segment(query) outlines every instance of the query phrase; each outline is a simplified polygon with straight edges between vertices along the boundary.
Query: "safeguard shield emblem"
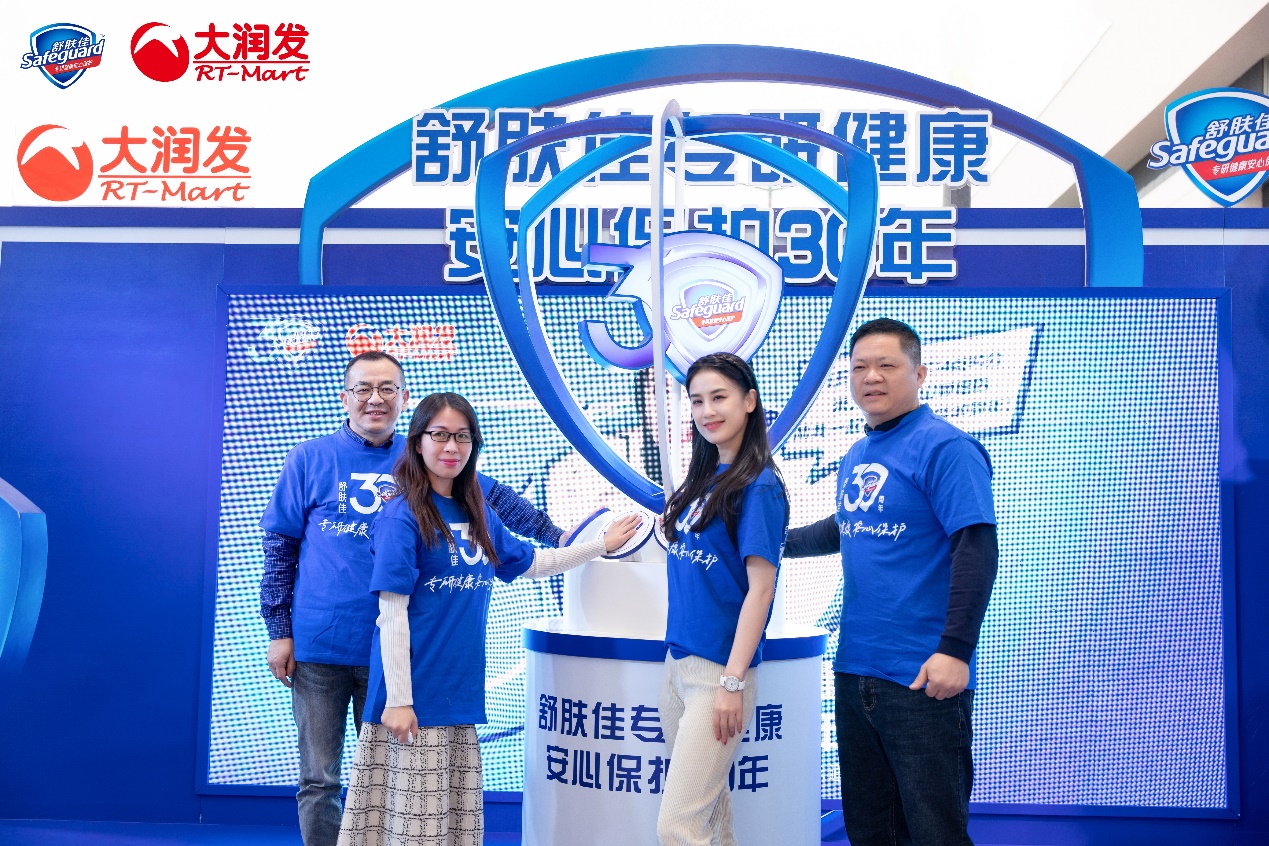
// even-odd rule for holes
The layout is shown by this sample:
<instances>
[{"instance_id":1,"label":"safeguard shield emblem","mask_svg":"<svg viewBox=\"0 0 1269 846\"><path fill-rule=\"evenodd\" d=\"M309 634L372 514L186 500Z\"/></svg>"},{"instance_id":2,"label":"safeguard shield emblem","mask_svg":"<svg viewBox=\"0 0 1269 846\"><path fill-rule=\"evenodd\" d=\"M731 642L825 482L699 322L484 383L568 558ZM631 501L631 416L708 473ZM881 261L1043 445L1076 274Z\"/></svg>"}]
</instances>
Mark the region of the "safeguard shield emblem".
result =
<instances>
[{"instance_id":1,"label":"safeguard shield emblem","mask_svg":"<svg viewBox=\"0 0 1269 846\"><path fill-rule=\"evenodd\" d=\"M1203 193L1218 203L1229 206L1242 200L1259 188L1269 174L1269 98L1257 93L1240 89L1207 89L1180 98L1167 107L1165 121L1171 145L1168 164L1182 166L1189 177Z\"/></svg>"},{"instance_id":2,"label":"safeguard shield emblem","mask_svg":"<svg viewBox=\"0 0 1269 846\"><path fill-rule=\"evenodd\" d=\"M598 117L548 128L495 150L482 160L476 183L476 233L490 299L509 345L535 395L577 451L621 491L647 509L659 512L664 501L662 488L626 463L594 428L570 392L550 349L527 260L512 268L512 251L505 229L507 177L512 160L533 147L591 135L611 137L541 186L520 209L515 255L529 257L528 232L559 198L598 170L650 145L654 119L647 116ZM798 124L748 115L689 116L682 121L683 136L737 153L781 171L813 192L847 223L842 263L828 314L803 375L769 431L773 448L783 442L804 415L837 355L867 279L879 208L876 164L867 153L834 136ZM742 241L708 232L688 231L665 235L663 267L665 358L679 380L693 360L709 352L729 351L748 359L759 349L776 317L783 285L779 265L765 253ZM650 245L630 249L591 243L589 263L629 268L609 295L634 304L644 338L634 346L619 345L601 322L585 321L579 326L582 342L594 358L611 366L639 369L654 363L647 313L640 308L651 288ZM846 159L849 191L798 157L756 136L794 137L818 145Z\"/></svg>"},{"instance_id":3,"label":"safeguard shield emblem","mask_svg":"<svg viewBox=\"0 0 1269 846\"><path fill-rule=\"evenodd\" d=\"M743 320L745 298L723 283L711 279L703 281L695 281L679 291L680 300L674 319L689 321L705 339L711 341L719 337L727 325Z\"/></svg>"},{"instance_id":4,"label":"safeguard shield emblem","mask_svg":"<svg viewBox=\"0 0 1269 846\"><path fill-rule=\"evenodd\" d=\"M86 27L69 23L55 23L36 30L30 35L30 52L24 56L20 68L25 69L37 67L48 80L58 87L64 89L69 87L79 80L86 70L101 63L105 39Z\"/></svg>"},{"instance_id":5,"label":"safeguard shield emblem","mask_svg":"<svg viewBox=\"0 0 1269 846\"><path fill-rule=\"evenodd\" d=\"M664 266L667 307L663 323L666 331L668 365L680 382L693 361L711 352L729 352L749 360L762 344L776 317L783 290L783 275L776 261L747 242L715 233L690 231L666 235ZM590 263L627 269L609 296L633 301L639 307L651 301L651 244L636 248L597 244L589 246ZM583 321L579 328L586 349L601 365L638 370L654 363L650 337L637 351L620 347L602 322Z\"/></svg>"}]
</instances>

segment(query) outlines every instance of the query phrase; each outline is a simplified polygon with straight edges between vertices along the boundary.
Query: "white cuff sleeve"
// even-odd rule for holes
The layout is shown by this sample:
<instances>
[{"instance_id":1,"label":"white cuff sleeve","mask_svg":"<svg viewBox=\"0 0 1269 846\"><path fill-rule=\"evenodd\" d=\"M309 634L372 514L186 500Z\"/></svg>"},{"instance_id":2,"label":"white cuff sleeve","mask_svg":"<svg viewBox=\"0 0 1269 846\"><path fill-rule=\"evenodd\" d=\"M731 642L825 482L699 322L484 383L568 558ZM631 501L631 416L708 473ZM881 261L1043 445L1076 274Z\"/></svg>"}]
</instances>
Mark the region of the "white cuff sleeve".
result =
<instances>
[{"instance_id":1,"label":"white cuff sleeve","mask_svg":"<svg viewBox=\"0 0 1269 846\"><path fill-rule=\"evenodd\" d=\"M381 650L387 694L386 707L412 706L412 686L410 656L410 636L408 614L409 596L385 591L379 591L379 616L376 622L380 630Z\"/></svg>"},{"instance_id":2,"label":"white cuff sleeve","mask_svg":"<svg viewBox=\"0 0 1269 846\"><path fill-rule=\"evenodd\" d=\"M540 548L535 550L532 567L524 574L529 578L541 579L565 572L601 556L605 551L604 539L601 537L591 541L555 549Z\"/></svg>"}]
</instances>

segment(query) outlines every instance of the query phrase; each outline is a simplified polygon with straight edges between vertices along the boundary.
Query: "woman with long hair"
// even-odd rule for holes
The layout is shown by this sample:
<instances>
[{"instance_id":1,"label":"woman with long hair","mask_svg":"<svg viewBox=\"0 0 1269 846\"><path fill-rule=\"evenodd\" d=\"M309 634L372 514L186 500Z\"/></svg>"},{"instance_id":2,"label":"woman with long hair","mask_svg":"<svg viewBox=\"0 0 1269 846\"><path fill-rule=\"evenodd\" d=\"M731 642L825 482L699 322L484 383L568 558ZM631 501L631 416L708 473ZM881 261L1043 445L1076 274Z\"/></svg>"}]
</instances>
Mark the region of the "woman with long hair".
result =
<instances>
[{"instance_id":1,"label":"woman with long hair","mask_svg":"<svg viewBox=\"0 0 1269 846\"><path fill-rule=\"evenodd\" d=\"M732 354L710 354L690 366L686 380L694 424L690 465L683 483L668 500L662 519L668 548L669 607L666 639L669 652L659 699L660 716L672 765L667 777L656 829L661 846L709 846L711 839L726 846L735 842L727 776L738 745L753 713L762 653L790 511L784 485L771 455L764 412L753 371L744 360Z\"/></svg>"},{"instance_id":2,"label":"woman with long hair","mask_svg":"<svg viewBox=\"0 0 1269 846\"><path fill-rule=\"evenodd\" d=\"M639 517L614 521L603 538L559 549L537 549L512 537L484 501L473 461L483 443L475 412L463 396L438 392L423 399L412 415L404 453L393 474L401 493L385 505L370 530L373 565L370 589L379 595L380 614L374 638L365 711L339 838L339 846L480 846L483 839L483 802L480 752L474 726L484 721L485 633L493 579L509 582L521 575L544 579L618 548L635 533Z\"/></svg>"}]
</instances>

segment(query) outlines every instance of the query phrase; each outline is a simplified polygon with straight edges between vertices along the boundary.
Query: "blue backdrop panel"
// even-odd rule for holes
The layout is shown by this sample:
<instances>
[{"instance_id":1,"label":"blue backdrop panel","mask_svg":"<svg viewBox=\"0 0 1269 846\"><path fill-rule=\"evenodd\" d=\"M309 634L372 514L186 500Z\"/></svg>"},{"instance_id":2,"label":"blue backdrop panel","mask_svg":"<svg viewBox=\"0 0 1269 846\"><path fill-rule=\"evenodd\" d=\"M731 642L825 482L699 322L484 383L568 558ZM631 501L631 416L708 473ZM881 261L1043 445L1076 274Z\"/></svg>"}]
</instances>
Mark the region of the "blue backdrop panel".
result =
<instances>
[{"instance_id":1,"label":"blue backdrop panel","mask_svg":"<svg viewBox=\"0 0 1269 846\"><path fill-rule=\"evenodd\" d=\"M1219 813L1228 807L1226 634L1220 477L1219 303L1212 296L1072 295L1066 296L890 296L865 299L855 322L886 315L910 322L925 340L932 373L925 398L981 439L993 457L1002 548L1001 573L984 629L976 717L976 802L1018 810L1026 806L1144 809L1146 813ZM203 716L207 729L206 790L246 793L296 783L294 732L286 692L266 671L260 656L267 637L258 615L261 532L256 525L287 450L296 442L332 431L344 417L336 399L349 333L398 345L415 400L431 390L456 390L474 401L488 439L481 470L520 490L563 523L580 509L615 498L611 489L582 463L534 399L506 348L484 294L446 289L406 296L325 289L303 294L232 290L224 296L224 404L211 679ZM589 419L647 473L656 461L643 436L651 396L645 375L601 370L583 351L575 329L580 318L606 319L622 342L633 342L637 328L628 307L577 291L543 297L544 319L558 362ZM481 728L488 790L520 789L524 703L522 621L560 613L558 584L521 582L495 590L489 638L488 725ZM862 429L839 372L778 456L794 499L794 515L814 519L830 512L835 464ZM787 297L768 342L754 359L767 406L777 412L788 399L828 308L827 296ZM832 558L789 564L783 576L791 619L834 627L840 607L840 569ZM838 796L829 664L825 661L823 770L824 797ZM416 327L453 327L453 360L407 343Z\"/></svg>"},{"instance_id":2,"label":"blue backdrop panel","mask_svg":"<svg viewBox=\"0 0 1269 846\"><path fill-rule=\"evenodd\" d=\"M52 244L5 242L0 267L0 337L10 384L0 395L0 475L47 512L49 564L41 615L0 747L0 816L187 821L199 813L192 772L200 669L197 659L205 542L210 422L214 388L215 286L222 273L221 248L206 245ZM100 784L90 790L74 789L71 806L61 786L89 771Z\"/></svg>"}]
</instances>

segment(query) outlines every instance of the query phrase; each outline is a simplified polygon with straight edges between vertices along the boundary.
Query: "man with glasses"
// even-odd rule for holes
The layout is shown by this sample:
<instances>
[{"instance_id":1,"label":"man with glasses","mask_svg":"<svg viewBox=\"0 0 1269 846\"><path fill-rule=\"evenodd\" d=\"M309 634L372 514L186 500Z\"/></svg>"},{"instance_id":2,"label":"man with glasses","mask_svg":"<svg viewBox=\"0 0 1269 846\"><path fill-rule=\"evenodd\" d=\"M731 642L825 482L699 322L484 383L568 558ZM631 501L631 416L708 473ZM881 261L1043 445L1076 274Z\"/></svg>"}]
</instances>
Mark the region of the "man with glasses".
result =
<instances>
[{"instance_id":1,"label":"man with glasses","mask_svg":"<svg viewBox=\"0 0 1269 846\"><path fill-rule=\"evenodd\" d=\"M337 432L298 444L288 455L273 495L263 515L265 569L261 587L261 612L269 632L268 665L274 677L291 689L300 753L300 786L297 795L301 833L306 846L334 846L341 820L340 768L349 702L359 731L365 699L372 637L379 606L369 589L372 565L368 527L385 500L397 493L391 471L405 447L405 437L394 437L394 426L409 396L401 364L387 353L369 352L354 357L345 369L341 399L348 417ZM511 531L556 547L563 532L544 514L507 487L481 475L481 485L489 505Z\"/></svg>"}]
</instances>

